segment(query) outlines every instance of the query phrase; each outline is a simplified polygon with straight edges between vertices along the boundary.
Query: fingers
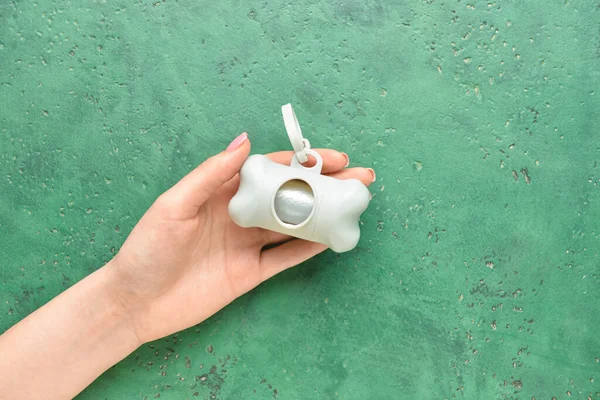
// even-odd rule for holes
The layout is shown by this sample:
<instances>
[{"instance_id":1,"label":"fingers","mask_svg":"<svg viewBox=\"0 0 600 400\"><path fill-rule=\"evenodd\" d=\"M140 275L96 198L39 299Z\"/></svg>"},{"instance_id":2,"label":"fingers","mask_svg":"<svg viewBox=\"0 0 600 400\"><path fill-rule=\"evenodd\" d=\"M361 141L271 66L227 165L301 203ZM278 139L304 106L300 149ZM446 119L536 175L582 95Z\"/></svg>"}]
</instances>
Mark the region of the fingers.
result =
<instances>
[{"instance_id":1,"label":"fingers","mask_svg":"<svg viewBox=\"0 0 600 400\"><path fill-rule=\"evenodd\" d=\"M349 157L344 153L330 149L313 149L323 158L323 164L322 173L328 173L338 171L346 167L349 163ZM267 155L272 161L286 165L290 165L292 157L295 153L292 151L282 151L280 152L271 153ZM310 161L312 157L309 156L309 162L308 167L314 165L314 160Z\"/></svg>"},{"instance_id":2,"label":"fingers","mask_svg":"<svg viewBox=\"0 0 600 400\"><path fill-rule=\"evenodd\" d=\"M266 280L284 270L297 265L311 258L327 249L326 245L299 239L294 239L278 246L267 250L262 251L260 261L260 268L262 281Z\"/></svg>"},{"instance_id":3,"label":"fingers","mask_svg":"<svg viewBox=\"0 0 600 400\"><path fill-rule=\"evenodd\" d=\"M232 179L239 171L249 154L251 146L247 134L243 133L232 142L226 150L206 160L160 197L158 203L165 206L171 218L178 219L184 219L196 215L200 206L217 190L224 184Z\"/></svg>"},{"instance_id":4,"label":"fingers","mask_svg":"<svg viewBox=\"0 0 600 400\"><path fill-rule=\"evenodd\" d=\"M323 166L322 173L340 179L357 179L367 186L374 182L376 177L373 169L369 168L346 168L349 163L349 157L344 153L330 149L316 149L323 159ZM282 164L289 165L294 152L290 151L274 152L267 155L272 161ZM310 160L308 166L314 165L314 159L311 165Z\"/></svg>"},{"instance_id":5,"label":"fingers","mask_svg":"<svg viewBox=\"0 0 600 400\"><path fill-rule=\"evenodd\" d=\"M368 168L356 167L358 168L349 168L338 171L327 175L337 179L357 179L361 181L365 186L368 186L375 182L375 174L372 169Z\"/></svg>"}]
</instances>

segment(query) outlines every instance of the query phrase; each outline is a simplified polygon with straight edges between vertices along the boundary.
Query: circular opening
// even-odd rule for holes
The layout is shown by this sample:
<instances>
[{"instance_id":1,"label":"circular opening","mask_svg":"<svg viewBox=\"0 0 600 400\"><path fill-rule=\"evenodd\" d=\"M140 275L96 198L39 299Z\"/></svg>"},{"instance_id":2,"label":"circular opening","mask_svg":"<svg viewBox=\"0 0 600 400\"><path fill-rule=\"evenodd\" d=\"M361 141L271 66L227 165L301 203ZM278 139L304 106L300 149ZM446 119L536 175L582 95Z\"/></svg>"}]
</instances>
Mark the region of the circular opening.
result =
<instances>
[{"instance_id":1,"label":"circular opening","mask_svg":"<svg viewBox=\"0 0 600 400\"><path fill-rule=\"evenodd\" d=\"M300 164L306 168L311 168L315 166L316 166L317 162L316 158L312 155L311 154L307 154L308 161L305 161L307 162Z\"/></svg>"},{"instance_id":2,"label":"circular opening","mask_svg":"<svg viewBox=\"0 0 600 400\"><path fill-rule=\"evenodd\" d=\"M303 223L307 222L311 215L314 208L314 194L312 189L308 183L302 180L294 179L283 183L277 191L275 195L273 209L275 216L279 222L290 227L300 227Z\"/></svg>"}]
</instances>

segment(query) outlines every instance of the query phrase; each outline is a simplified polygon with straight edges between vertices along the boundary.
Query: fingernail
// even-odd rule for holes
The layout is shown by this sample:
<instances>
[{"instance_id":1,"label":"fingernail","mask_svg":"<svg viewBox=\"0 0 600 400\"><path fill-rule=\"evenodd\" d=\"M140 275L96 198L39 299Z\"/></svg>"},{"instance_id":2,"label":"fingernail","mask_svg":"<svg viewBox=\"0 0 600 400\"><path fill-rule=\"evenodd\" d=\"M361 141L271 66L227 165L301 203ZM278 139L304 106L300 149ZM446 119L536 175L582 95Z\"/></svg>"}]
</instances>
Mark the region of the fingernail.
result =
<instances>
[{"instance_id":1,"label":"fingernail","mask_svg":"<svg viewBox=\"0 0 600 400\"><path fill-rule=\"evenodd\" d=\"M344 157L346 161L344 166L345 167L343 168L348 167L350 162L349 157L346 153L342 152L342 154Z\"/></svg>"},{"instance_id":2,"label":"fingernail","mask_svg":"<svg viewBox=\"0 0 600 400\"><path fill-rule=\"evenodd\" d=\"M244 144L248 138L248 133L244 132L234 139L228 146L226 150L228 152L233 152Z\"/></svg>"},{"instance_id":3,"label":"fingernail","mask_svg":"<svg viewBox=\"0 0 600 400\"><path fill-rule=\"evenodd\" d=\"M376 180L376 175L375 171L371 168L367 168L370 173L371 173L372 177L372 182L375 182Z\"/></svg>"}]
</instances>

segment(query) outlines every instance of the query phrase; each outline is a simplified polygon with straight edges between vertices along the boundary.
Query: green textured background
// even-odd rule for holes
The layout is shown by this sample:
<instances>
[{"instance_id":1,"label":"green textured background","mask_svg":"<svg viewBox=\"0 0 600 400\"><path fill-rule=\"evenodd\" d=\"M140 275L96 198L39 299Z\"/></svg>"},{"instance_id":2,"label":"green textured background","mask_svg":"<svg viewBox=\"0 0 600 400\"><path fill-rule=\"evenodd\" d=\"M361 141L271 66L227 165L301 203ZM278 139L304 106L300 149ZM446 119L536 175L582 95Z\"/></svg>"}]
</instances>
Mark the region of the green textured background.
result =
<instances>
[{"instance_id":1,"label":"green textured background","mask_svg":"<svg viewBox=\"0 0 600 400\"><path fill-rule=\"evenodd\" d=\"M197 327L144 346L102 376L78 399L403 399L600 398L600 2L595 1L315 1L1 1L0 16L0 332L110 260L152 200L205 158L221 150L240 131L250 132L256 154L289 148L278 107L291 101L313 146L338 148L350 154L353 165L373 166L378 174L370 207L363 217L362 236L358 249L340 256L330 252L273 279Z\"/></svg>"}]
</instances>

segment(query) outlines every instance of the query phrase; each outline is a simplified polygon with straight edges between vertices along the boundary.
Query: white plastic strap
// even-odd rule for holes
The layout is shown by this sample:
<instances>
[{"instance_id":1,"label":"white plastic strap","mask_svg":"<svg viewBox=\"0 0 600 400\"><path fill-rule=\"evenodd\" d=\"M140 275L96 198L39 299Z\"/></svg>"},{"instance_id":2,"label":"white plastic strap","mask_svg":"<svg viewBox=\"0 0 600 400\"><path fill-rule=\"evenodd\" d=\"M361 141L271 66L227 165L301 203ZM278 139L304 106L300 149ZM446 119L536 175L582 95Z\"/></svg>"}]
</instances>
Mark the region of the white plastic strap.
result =
<instances>
[{"instance_id":1,"label":"white plastic strap","mask_svg":"<svg viewBox=\"0 0 600 400\"><path fill-rule=\"evenodd\" d=\"M315 157L315 165L311 167L307 167L301 164L297 157L293 157L291 161L291 167L296 168L300 168L319 174L321 173L323 165L323 161L321 156L315 151L311 149L307 149L306 154Z\"/></svg>"},{"instance_id":2,"label":"white plastic strap","mask_svg":"<svg viewBox=\"0 0 600 400\"><path fill-rule=\"evenodd\" d=\"M287 133L297 158L300 163L304 163L308 161L306 150L310 150L310 144L308 140L303 138L300 126L291 104L287 103L281 107L284 122Z\"/></svg>"}]
</instances>

